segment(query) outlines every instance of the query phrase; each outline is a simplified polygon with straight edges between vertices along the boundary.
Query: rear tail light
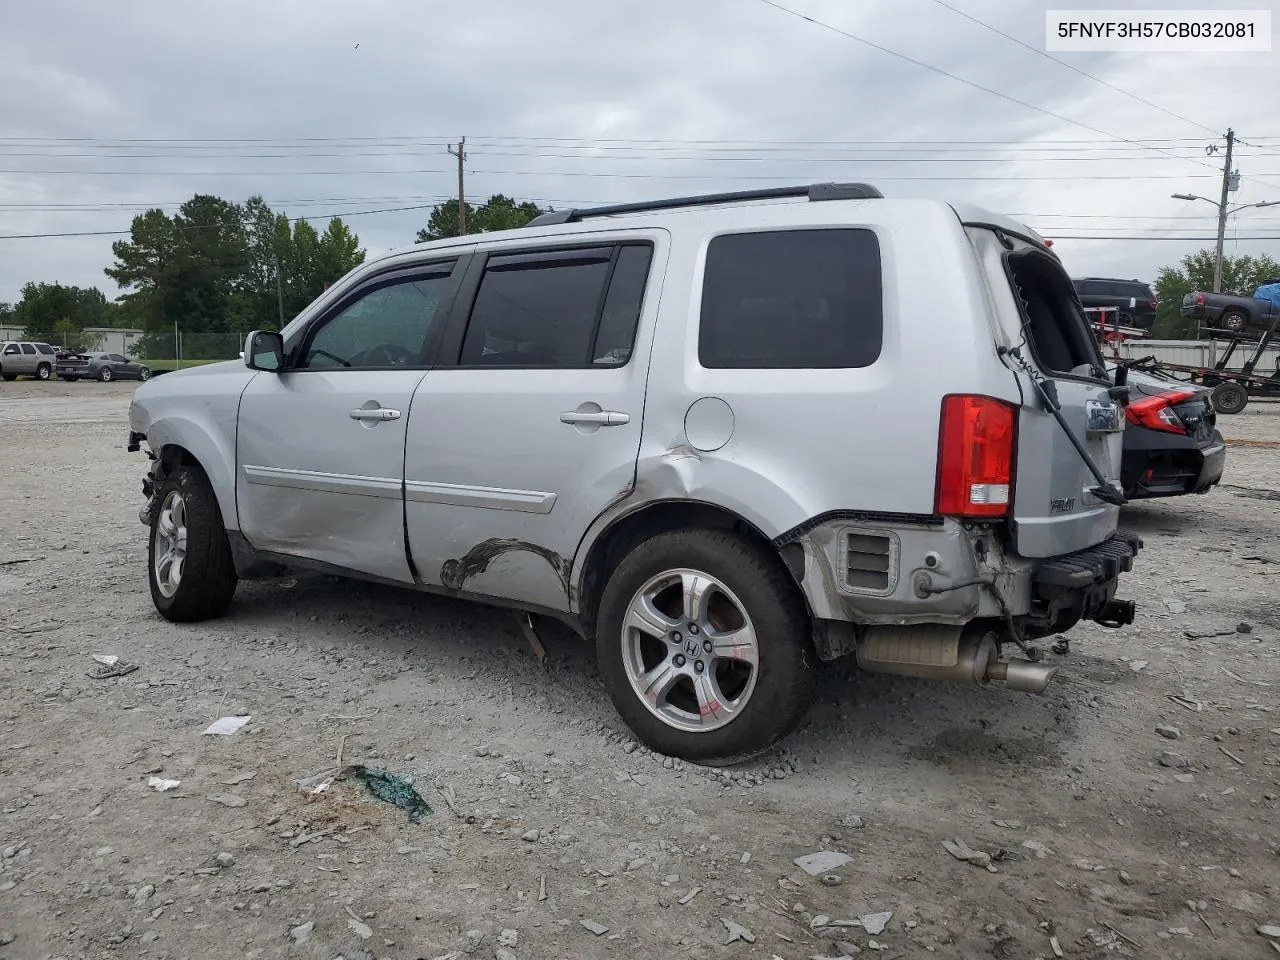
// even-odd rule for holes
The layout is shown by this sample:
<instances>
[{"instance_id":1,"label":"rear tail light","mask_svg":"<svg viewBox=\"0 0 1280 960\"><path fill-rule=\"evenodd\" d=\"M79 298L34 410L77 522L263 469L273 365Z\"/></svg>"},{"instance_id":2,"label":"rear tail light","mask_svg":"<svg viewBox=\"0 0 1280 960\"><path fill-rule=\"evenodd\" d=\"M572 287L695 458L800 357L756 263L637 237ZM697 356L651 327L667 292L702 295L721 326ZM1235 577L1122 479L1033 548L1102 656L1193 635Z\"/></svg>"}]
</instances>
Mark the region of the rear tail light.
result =
<instances>
[{"instance_id":1,"label":"rear tail light","mask_svg":"<svg viewBox=\"0 0 1280 960\"><path fill-rule=\"evenodd\" d=\"M1203 293L1198 293L1196 297L1196 304L1202 306L1205 304L1205 298Z\"/></svg>"},{"instance_id":2,"label":"rear tail light","mask_svg":"<svg viewBox=\"0 0 1280 960\"><path fill-rule=\"evenodd\" d=\"M1132 424L1154 430L1184 435L1188 432L1185 425L1172 407L1195 396L1197 392L1190 390L1177 390L1163 393L1132 402L1125 408L1126 420Z\"/></svg>"},{"instance_id":3,"label":"rear tail light","mask_svg":"<svg viewBox=\"0 0 1280 960\"><path fill-rule=\"evenodd\" d=\"M1152 310L1156 310L1158 307L1158 300L1152 299L1147 301L1148 307Z\"/></svg>"},{"instance_id":4,"label":"rear tail light","mask_svg":"<svg viewBox=\"0 0 1280 960\"><path fill-rule=\"evenodd\" d=\"M1012 404L989 397L972 395L953 395L943 398L936 489L936 512L941 516L984 518L1007 516L1010 507L1016 430L1017 408Z\"/></svg>"}]
</instances>

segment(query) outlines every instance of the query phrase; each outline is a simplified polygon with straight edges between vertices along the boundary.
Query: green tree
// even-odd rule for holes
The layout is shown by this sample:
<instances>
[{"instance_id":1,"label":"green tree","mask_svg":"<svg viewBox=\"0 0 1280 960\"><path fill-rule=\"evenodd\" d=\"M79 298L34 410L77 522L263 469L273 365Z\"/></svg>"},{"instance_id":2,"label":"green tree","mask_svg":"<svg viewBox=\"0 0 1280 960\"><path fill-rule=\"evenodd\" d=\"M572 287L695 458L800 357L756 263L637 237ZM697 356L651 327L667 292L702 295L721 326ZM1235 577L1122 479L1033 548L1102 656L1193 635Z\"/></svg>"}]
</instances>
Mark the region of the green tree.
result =
<instances>
[{"instance_id":1,"label":"green tree","mask_svg":"<svg viewBox=\"0 0 1280 960\"><path fill-rule=\"evenodd\" d=\"M84 328L103 326L108 303L104 294L96 288L83 288L53 283L26 283L21 290L22 297L13 312L13 323L22 325L24 338L84 349L66 340L68 332L74 331L73 340L82 341Z\"/></svg>"},{"instance_id":2,"label":"green tree","mask_svg":"<svg viewBox=\"0 0 1280 960\"><path fill-rule=\"evenodd\" d=\"M1194 339L1198 337L1198 320L1181 316L1180 308L1185 295L1193 291L1212 291L1215 257L1214 250L1201 250L1183 257L1179 266L1169 266L1159 269L1155 285L1158 307L1151 334L1158 339ZM1267 254L1257 256L1223 257L1222 290L1249 297L1260 284L1280 277L1280 265Z\"/></svg>"},{"instance_id":3,"label":"green tree","mask_svg":"<svg viewBox=\"0 0 1280 960\"><path fill-rule=\"evenodd\" d=\"M478 208L466 203L466 226L468 234L514 229L524 226L531 220L545 211L532 202L517 203L514 199L501 194L496 194ZM421 243L460 235L458 220L459 203L455 198L435 207L429 219L427 227L418 231L416 242Z\"/></svg>"},{"instance_id":4,"label":"green tree","mask_svg":"<svg viewBox=\"0 0 1280 960\"><path fill-rule=\"evenodd\" d=\"M13 307L10 303L4 302L0 302L0 325L5 325L13 323Z\"/></svg>"},{"instance_id":5,"label":"green tree","mask_svg":"<svg viewBox=\"0 0 1280 960\"><path fill-rule=\"evenodd\" d=\"M112 319L123 325L137 325L149 333L144 348L156 352L172 341L175 324L192 343L222 341L225 337L196 341L195 335L232 333L277 326L282 299L286 322L326 288L365 259L357 237L338 217L331 220L322 234L306 220L291 224L286 214L274 212L259 196L238 205L209 195L196 195L173 218L156 209L135 217L129 240L114 243L115 263L105 270L126 291Z\"/></svg>"}]
</instances>

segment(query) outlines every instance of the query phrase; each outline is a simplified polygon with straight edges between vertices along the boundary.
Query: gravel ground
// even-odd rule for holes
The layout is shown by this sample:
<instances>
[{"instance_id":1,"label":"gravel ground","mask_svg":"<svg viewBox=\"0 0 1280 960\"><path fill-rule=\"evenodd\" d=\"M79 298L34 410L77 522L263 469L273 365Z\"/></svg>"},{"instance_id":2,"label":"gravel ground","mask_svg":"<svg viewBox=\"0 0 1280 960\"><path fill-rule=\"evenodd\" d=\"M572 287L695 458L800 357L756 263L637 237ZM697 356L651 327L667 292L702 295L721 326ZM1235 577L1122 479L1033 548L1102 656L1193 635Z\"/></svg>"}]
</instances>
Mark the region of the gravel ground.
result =
<instances>
[{"instance_id":1,"label":"gravel ground","mask_svg":"<svg viewBox=\"0 0 1280 960\"><path fill-rule=\"evenodd\" d=\"M1245 958L1277 955L1255 928L1280 922L1280 658L1280 454L1280 410L1260 404L1222 422L1232 443L1224 486L1208 495L1127 508L1124 521L1148 542L1121 594L1139 600L1138 623L1123 632L1081 627L1051 691L1041 697L859 674L845 662L829 667L808 722L775 753L732 771L714 772L652 755L630 742L600 689L591 647L558 629L545 632L552 668L537 667L509 613L320 576L242 586L226 619L177 627L154 614L145 584L145 532L137 521L144 456L124 451L129 385L15 383L0 386L0 896L0 958L265 958L692 958L927 957L1128 957ZM433 812L418 823L347 780L314 795L294 784L342 759L410 776ZM801 871L792 860L825 849L851 858L824 880ZM129 676L92 680L93 654L114 654L139 666ZM991 869L954 858L942 845L955 840L995 857ZM232 737L201 736L215 716L252 715ZM151 776L181 781L164 794L147 786ZM884 911L867 928L834 924Z\"/></svg>"}]
</instances>

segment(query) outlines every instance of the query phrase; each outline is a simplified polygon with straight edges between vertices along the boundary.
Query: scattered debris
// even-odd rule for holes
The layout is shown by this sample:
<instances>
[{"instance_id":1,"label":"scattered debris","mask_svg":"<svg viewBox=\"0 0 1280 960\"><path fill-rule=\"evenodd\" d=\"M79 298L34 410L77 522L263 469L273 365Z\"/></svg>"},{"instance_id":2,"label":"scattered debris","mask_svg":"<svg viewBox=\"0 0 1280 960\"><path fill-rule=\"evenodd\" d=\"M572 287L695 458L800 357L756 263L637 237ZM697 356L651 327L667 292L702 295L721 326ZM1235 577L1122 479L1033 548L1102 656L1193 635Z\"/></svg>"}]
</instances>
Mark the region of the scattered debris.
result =
<instances>
[{"instance_id":1,"label":"scattered debris","mask_svg":"<svg viewBox=\"0 0 1280 960\"><path fill-rule=\"evenodd\" d=\"M1154 729L1158 735L1166 739L1172 740L1176 740L1180 739L1182 735L1180 729L1169 725L1159 725Z\"/></svg>"},{"instance_id":2,"label":"scattered debris","mask_svg":"<svg viewBox=\"0 0 1280 960\"><path fill-rule=\"evenodd\" d=\"M1263 937L1268 939L1280 941L1280 925L1263 924L1256 927L1256 932Z\"/></svg>"},{"instance_id":3,"label":"scattered debris","mask_svg":"<svg viewBox=\"0 0 1280 960\"><path fill-rule=\"evenodd\" d=\"M1148 666L1149 661L1143 660L1132 660L1129 665L1131 671L1135 673L1141 672L1143 670Z\"/></svg>"},{"instance_id":4,"label":"scattered debris","mask_svg":"<svg viewBox=\"0 0 1280 960\"><path fill-rule=\"evenodd\" d=\"M702 891L702 887L695 886L686 894L676 901L681 905L687 905Z\"/></svg>"},{"instance_id":5,"label":"scattered debris","mask_svg":"<svg viewBox=\"0 0 1280 960\"><path fill-rule=\"evenodd\" d=\"M36 562L44 559L44 556L32 556L28 557L22 557L0 560L0 566L10 566L23 564L31 562Z\"/></svg>"},{"instance_id":6,"label":"scattered debris","mask_svg":"<svg viewBox=\"0 0 1280 960\"><path fill-rule=\"evenodd\" d=\"M137 671L139 667L114 655L93 655L93 660L99 664L95 669L88 671L86 675L93 679L105 679L119 677Z\"/></svg>"},{"instance_id":7,"label":"scattered debris","mask_svg":"<svg viewBox=\"0 0 1280 960\"><path fill-rule=\"evenodd\" d=\"M314 930L314 921L309 921L290 929L290 938L299 945L307 943L310 939Z\"/></svg>"},{"instance_id":8,"label":"scattered debris","mask_svg":"<svg viewBox=\"0 0 1280 960\"><path fill-rule=\"evenodd\" d=\"M1237 630L1223 630L1204 633L1191 631L1184 631L1184 637L1191 640L1206 639L1232 636L1236 634Z\"/></svg>"},{"instance_id":9,"label":"scattered debris","mask_svg":"<svg viewBox=\"0 0 1280 960\"><path fill-rule=\"evenodd\" d=\"M539 886L539 892L538 901L546 901L548 897L546 887L546 879L545 874L540 877Z\"/></svg>"},{"instance_id":10,"label":"scattered debris","mask_svg":"<svg viewBox=\"0 0 1280 960\"><path fill-rule=\"evenodd\" d=\"M376 708L368 714L360 715L332 715L319 717L320 721L362 721L375 718L380 713L380 708Z\"/></svg>"},{"instance_id":11,"label":"scattered debris","mask_svg":"<svg viewBox=\"0 0 1280 960\"><path fill-rule=\"evenodd\" d=\"M823 885L830 887L840 886L843 882L843 878L837 874L825 874L821 876L820 881Z\"/></svg>"},{"instance_id":12,"label":"scattered debris","mask_svg":"<svg viewBox=\"0 0 1280 960\"><path fill-rule=\"evenodd\" d=\"M236 786L252 780L257 776L256 771L239 774L221 782L222 785L231 786Z\"/></svg>"},{"instance_id":13,"label":"scattered debris","mask_svg":"<svg viewBox=\"0 0 1280 960\"><path fill-rule=\"evenodd\" d=\"M1160 754L1159 761L1160 765L1165 767L1177 769L1190 769L1190 761L1179 754L1169 751L1165 751Z\"/></svg>"},{"instance_id":14,"label":"scattered debris","mask_svg":"<svg viewBox=\"0 0 1280 960\"><path fill-rule=\"evenodd\" d=\"M498 938L498 945L505 947L514 947L518 946L518 931L514 929L504 928L501 932Z\"/></svg>"},{"instance_id":15,"label":"scattered debris","mask_svg":"<svg viewBox=\"0 0 1280 960\"><path fill-rule=\"evenodd\" d=\"M12 944L16 939L16 935L6 930L0 930L0 946L6 946Z\"/></svg>"},{"instance_id":16,"label":"scattered debris","mask_svg":"<svg viewBox=\"0 0 1280 960\"><path fill-rule=\"evenodd\" d=\"M832 851L819 851L819 852L795 858L792 862L811 876L817 876L828 873L852 861L852 857L845 853Z\"/></svg>"},{"instance_id":17,"label":"scattered debris","mask_svg":"<svg viewBox=\"0 0 1280 960\"><path fill-rule=\"evenodd\" d=\"M1053 851L1041 842L1033 839L1030 839L1022 842L1022 847L1032 851L1035 855L1037 859L1043 859L1052 854Z\"/></svg>"},{"instance_id":18,"label":"scattered debris","mask_svg":"<svg viewBox=\"0 0 1280 960\"><path fill-rule=\"evenodd\" d=\"M406 811L410 822L416 823L432 813L431 808L406 779L398 775L386 771L367 768L358 764L349 768L349 775L364 782L368 790L380 799Z\"/></svg>"},{"instance_id":19,"label":"scattered debris","mask_svg":"<svg viewBox=\"0 0 1280 960\"><path fill-rule=\"evenodd\" d=\"M886 911L860 916L858 919L865 931L870 935L878 935L884 931L893 915L892 911Z\"/></svg>"},{"instance_id":20,"label":"scattered debris","mask_svg":"<svg viewBox=\"0 0 1280 960\"><path fill-rule=\"evenodd\" d=\"M1016 820L997 819L992 821L993 825L1007 829L1015 830L1019 830L1023 829L1024 825L1023 821Z\"/></svg>"},{"instance_id":21,"label":"scattered debris","mask_svg":"<svg viewBox=\"0 0 1280 960\"><path fill-rule=\"evenodd\" d=\"M151 776L148 780L148 786L158 792L166 792L177 788L181 784L181 780L174 780L166 779L155 776Z\"/></svg>"},{"instance_id":22,"label":"scattered debris","mask_svg":"<svg viewBox=\"0 0 1280 960\"><path fill-rule=\"evenodd\" d=\"M587 930L596 936L601 936L609 932L609 928L592 920L581 920L580 925Z\"/></svg>"},{"instance_id":23,"label":"scattered debris","mask_svg":"<svg viewBox=\"0 0 1280 960\"><path fill-rule=\"evenodd\" d=\"M523 834L521 839L526 842L533 843L538 842L540 835L540 831L536 829L531 829Z\"/></svg>"},{"instance_id":24,"label":"scattered debris","mask_svg":"<svg viewBox=\"0 0 1280 960\"><path fill-rule=\"evenodd\" d=\"M495 952L495 960L517 960L516 954L504 947L499 947Z\"/></svg>"},{"instance_id":25,"label":"scattered debris","mask_svg":"<svg viewBox=\"0 0 1280 960\"><path fill-rule=\"evenodd\" d=\"M539 665L546 668L549 662L549 656L545 647L542 643L534 625L532 615L526 612L516 614L516 620L523 635L528 643L535 658Z\"/></svg>"},{"instance_id":26,"label":"scattered debris","mask_svg":"<svg viewBox=\"0 0 1280 960\"><path fill-rule=\"evenodd\" d=\"M862 829L866 826L862 817L855 815L845 815L839 821L841 826L850 829Z\"/></svg>"},{"instance_id":27,"label":"scattered debris","mask_svg":"<svg viewBox=\"0 0 1280 960\"><path fill-rule=\"evenodd\" d=\"M873 939L868 939L868 948L875 951L884 951L889 948L885 945L881 944L877 941Z\"/></svg>"},{"instance_id":28,"label":"scattered debris","mask_svg":"<svg viewBox=\"0 0 1280 960\"><path fill-rule=\"evenodd\" d=\"M809 925L810 929L820 929L826 926L831 922L831 917L824 915L817 915L810 920Z\"/></svg>"},{"instance_id":29,"label":"scattered debris","mask_svg":"<svg viewBox=\"0 0 1280 960\"><path fill-rule=\"evenodd\" d=\"M206 799L212 802L231 808L240 808L246 806L248 801L240 796L233 794L217 794L207 796Z\"/></svg>"},{"instance_id":30,"label":"scattered debris","mask_svg":"<svg viewBox=\"0 0 1280 960\"><path fill-rule=\"evenodd\" d=\"M214 858L217 865L222 868L229 868L235 865L236 861L233 855L227 852L219 852Z\"/></svg>"},{"instance_id":31,"label":"scattered debris","mask_svg":"<svg viewBox=\"0 0 1280 960\"><path fill-rule=\"evenodd\" d=\"M459 818L464 818L464 814L458 809L455 791L452 786L447 784L443 785L437 783L437 790L442 796L450 810Z\"/></svg>"},{"instance_id":32,"label":"scattered debris","mask_svg":"<svg viewBox=\"0 0 1280 960\"><path fill-rule=\"evenodd\" d=\"M348 907L345 907L346 911L349 916L347 923L348 928L359 937L363 940L369 940L373 935L373 931L365 922Z\"/></svg>"},{"instance_id":33,"label":"scattered debris","mask_svg":"<svg viewBox=\"0 0 1280 960\"><path fill-rule=\"evenodd\" d=\"M745 852L741 855L740 862L742 865L746 865L750 863L751 857L751 852Z\"/></svg>"},{"instance_id":34,"label":"scattered debris","mask_svg":"<svg viewBox=\"0 0 1280 960\"><path fill-rule=\"evenodd\" d=\"M1142 947L1139 942L1127 936L1116 928L1105 919L1100 922L1110 931L1122 940L1135 947Z\"/></svg>"},{"instance_id":35,"label":"scattered debris","mask_svg":"<svg viewBox=\"0 0 1280 960\"><path fill-rule=\"evenodd\" d=\"M1176 704L1194 712L1201 712L1203 709L1203 704L1199 701L1179 695L1167 695L1167 699Z\"/></svg>"},{"instance_id":36,"label":"scattered debris","mask_svg":"<svg viewBox=\"0 0 1280 960\"><path fill-rule=\"evenodd\" d=\"M1184 601L1173 599L1167 599L1164 602L1169 612L1175 614L1185 613L1187 609L1187 605Z\"/></svg>"},{"instance_id":37,"label":"scattered debris","mask_svg":"<svg viewBox=\"0 0 1280 960\"><path fill-rule=\"evenodd\" d=\"M1060 943L1056 935L1051 935L1049 938L1050 947L1055 958L1062 958L1065 956L1060 945Z\"/></svg>"},{"instance_id":38,"label":"scattered debris","mask_svg":"<svg viewBox=\"0 0 1280 960\"><path fill-rule=\"evenodd\" d=\"M1245 766L1245 761L1223 746L1219 745L1219 750L1230 759L1240 766Z\"/></svg>"},{"instance_id":39,"label":"scattered debris","mask_svg":"<svg viewBox=\"0 0 1280 960\"><path fill-rule=\"evenodd\" d=\"M729 938L724 945L728 945L739 941L751 944L756 941L756 936L751 931L732 920L724 917L720 918L728 933Z\"/></svg>"},{"instance_id":40,"label":"scattered debris","mask_svg":"<svg viewBox=\"0 0 1280 960\"><path fill-rule=\"evenodd\" d=\"M229 736L235 733L250 721L251 717L248 715L238 716L221 717L203 731L201 735L212 735Z\"/></svg>"},{"instance_id":41,"label":"scattered debris","mask_svg":"<svg viewBox=\"0 0 1280 960\"><path fill-rule=\"evenodd\" d=\"M991 855L971 848L962 840L958 839L951 840L942 840L942 846L956 859L968 862L976 866L984 868L993 873L998 872L992 861Z\"/></svg>"}]
</instances>

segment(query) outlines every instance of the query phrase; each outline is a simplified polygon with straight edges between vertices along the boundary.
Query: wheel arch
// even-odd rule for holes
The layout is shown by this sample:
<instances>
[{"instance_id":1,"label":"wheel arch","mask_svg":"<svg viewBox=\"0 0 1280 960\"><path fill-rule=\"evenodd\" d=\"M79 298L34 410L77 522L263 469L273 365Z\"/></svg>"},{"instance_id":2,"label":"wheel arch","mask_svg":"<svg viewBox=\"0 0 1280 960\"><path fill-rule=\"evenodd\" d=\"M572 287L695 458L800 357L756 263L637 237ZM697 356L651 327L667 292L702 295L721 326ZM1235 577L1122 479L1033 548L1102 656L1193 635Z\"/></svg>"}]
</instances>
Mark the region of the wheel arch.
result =
<instances>
[{"instance_id":1,"label":"wheel arch","mask_svg":"<svg viewBox=\"0 0 1280 960\"><path fill-rule=\"evenodd\" d=\"M800 585L804 574L804 553L800 543L792 543L779 549L757 525L732 509L704 500L669 499L645 502L612 518L593 536L588 535L578 552L579 559L574 579L577 617L586 635L593 636L600 603L609 574L627 553L642 542L660 534L684 529L708 529L729 531L758 546L770 555L787 571L807 609L808 601Z\"/></svg>"},{"instance_id":2,"label":"wheel arch","mask_svg":"<svg viewBox=\"0 0 1280 960\"><path fill-rule=\"evenodd\" d=\"M194 466L200 469L209 481L218 503L224 526L228 530L238 530L238 515L236 510L234 472L234 452L229 442L218 433L192 419L184 418L166 418L150 424L146 430L147 442L159 460L161 469L165 475L180 466Z\"/></svg>"}]
</instances>

